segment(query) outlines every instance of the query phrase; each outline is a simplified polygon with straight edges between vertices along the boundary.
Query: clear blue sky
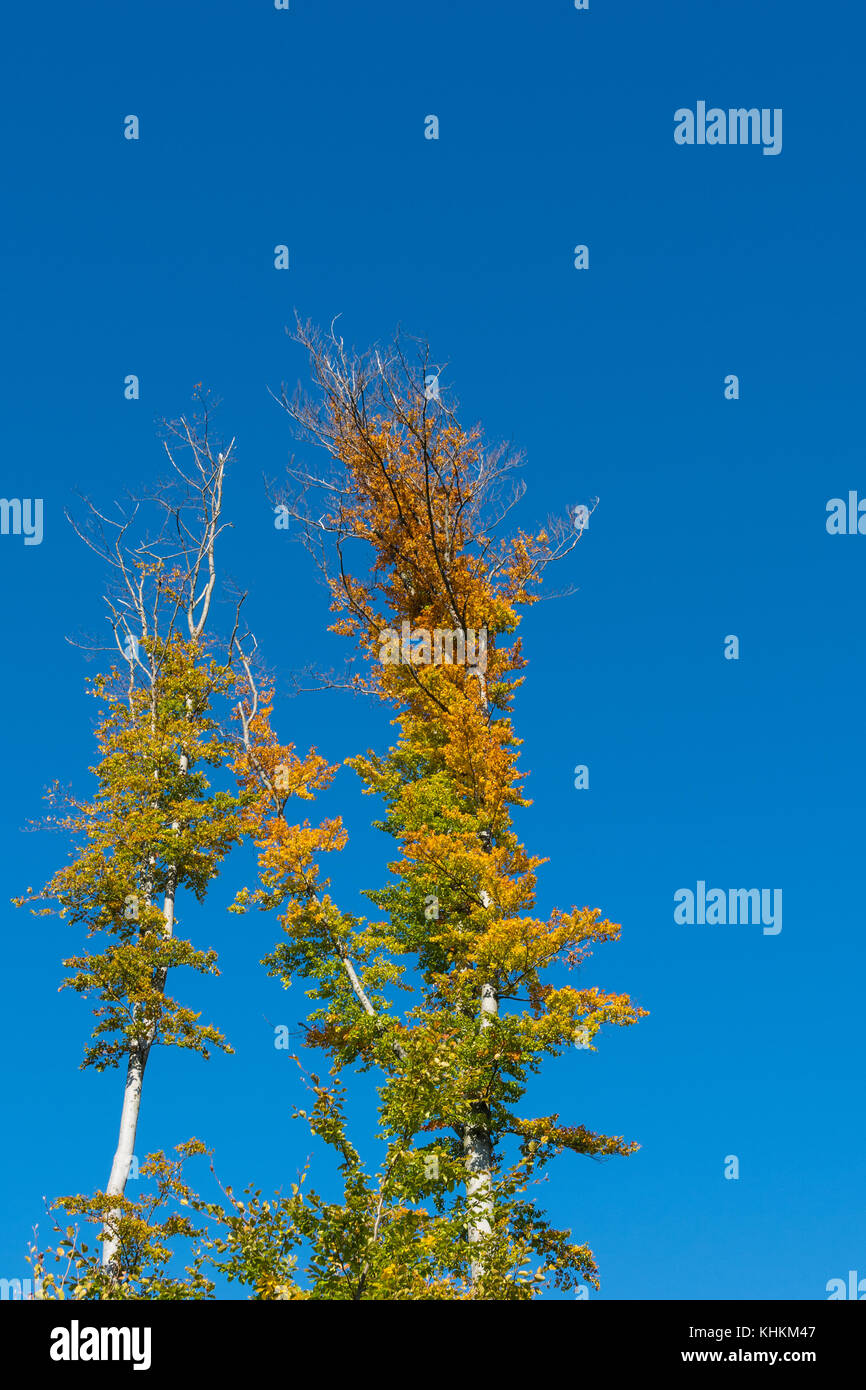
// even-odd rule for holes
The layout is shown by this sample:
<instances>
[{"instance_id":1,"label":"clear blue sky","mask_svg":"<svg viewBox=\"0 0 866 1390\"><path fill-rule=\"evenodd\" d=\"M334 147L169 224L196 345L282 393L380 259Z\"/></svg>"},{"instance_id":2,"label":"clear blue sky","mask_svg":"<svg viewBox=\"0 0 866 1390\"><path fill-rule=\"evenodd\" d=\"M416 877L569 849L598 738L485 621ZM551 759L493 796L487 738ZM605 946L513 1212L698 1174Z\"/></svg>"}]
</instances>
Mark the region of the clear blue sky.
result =
<instances>
[{"instance_id":1,"label":"clear blue sky","mask_svg":"<svg viewBox=\"0 0 866 1390\"><path fill-rule=\"evenodd\" d=\"M309 662L338 663L340 639L325 635L326 601L303 552L273 527L260 476L279 473L294 443L266 388L303 378L305 361L283 332L295 308L363 347L396 327L427 336L466 417L527 451L525 524L597 495L601 502L566 575L580 592L534 609L523 628L530 667L516 710L535 805L519 819L528 847L551 858L540 879L539 909L589 903L624 925L621 943L601 949L581 978L632 995L652 1017L548 1066L525 1108L639 1140L640 1154L603 1165L563 1156L544 1194L552 1215L595 1249L606 1298L824 1298L828 1279L866 1272L863 1073L863 537L826 534L826 501L866 487L862 410L864 361L862 14L845 0L626 3L505 0L292 0L288 14L264 0L75 4L16 5L4 21L2 495L45 499L43 544L0 536L7 673L3 685L2 902L49 874L63 855L52 836L21 833L54 777L86 788L94 708L83 692L88 666L66 638L100 628L103 572L62 519L76 485L104 502L161 471L154 420L183 411L198 380L222 395L221 428L239 437L226 562L246 588L258 640L283 677ZM115 1143L123 1077L77 1070L88 1029L87 1004L56 989L71 929L0 905L4 929L0 1276L26 1276L23 1249L43 1196L104 1185ZM220 950L223 976L190 993L238 1049L208 1064L166 1049L151 1060L137 1153L197 1135L214 1145L224 1182L290 1183L311 1142L289 1111L302 1092L269 1027L304 1013L256 964L277 936L271 919L223 911L245 868L237 857L205 910L185 917L193 938ZM338 760L390 737L381 712L334 693L279 703L282 734ZM783 152L675 145L673 111L697 104L784 109ZM783 931L675 924L673 893L701 880L710 886L783 888ZM335 876L346 905L383 881L390 844L368 828L370 806L346 768L322 807L343 811L353 837ZM140 376L141 400L123 400L126 374ZM140 116L141 140L123 139L125 115ZM273 269L275 244L290 246L291 269ZM589 765L590 790L573 789L575 764ZM590 269L573 269L575 244L590 246ZM725 635L739 635L740 660L723 659ZM726 374L739 375L740 400L723 399ZM426 115L440 117L440 140L424 140ZM722 1176L729 1154L739 1156L740 1180Z\"/></svg>"}]
</instances>

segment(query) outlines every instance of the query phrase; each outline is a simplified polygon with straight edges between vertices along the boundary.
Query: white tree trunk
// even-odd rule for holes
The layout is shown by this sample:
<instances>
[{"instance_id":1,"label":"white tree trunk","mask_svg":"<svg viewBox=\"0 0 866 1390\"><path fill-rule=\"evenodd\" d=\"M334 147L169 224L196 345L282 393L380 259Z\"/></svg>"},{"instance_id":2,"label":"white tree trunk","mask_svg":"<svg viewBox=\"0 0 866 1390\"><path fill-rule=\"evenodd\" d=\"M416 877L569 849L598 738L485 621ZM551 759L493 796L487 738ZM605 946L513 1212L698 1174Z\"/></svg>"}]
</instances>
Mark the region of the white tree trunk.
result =
<instances>
[{"instance_id":1,"label":"white tree trunk","mask_svg":"<svg viewBox=\"0 0 866 1390\"><path fill-rule=\"evenodd\" d=\"M470 1247L478 1247L491 1232L494 1212L493 1189L493 1152L489 1108L484 1102L480 1102L471 1107L480 1122L465 1127L463 1137L464 1154L467 1161L468 1176L466 1185L468 1214L467 1233ZM480 1029L488 1029L498 1014L498 996L495 984L489 981L482 984L480 999ZM484 1273L483 1250L478 1250L470 1261L470 1273L473 1284ZM485 672L476 671L485 716L489 716L489 707ZM485 909L490 909L491 899L486 890L481 890L481 900ZM488 831L484 843L488 854L492 849L492 842Z\"/></svg>"},{"instance_id":2,"label":"white tree trunk","mask_svg":"<svg viewBox=\"0 0 866 1390\"><path fill-rule=\"evenodd\" d=\"M467 1188L468 1223L467 1232L470 1246L476 1246L491 1234L493 1217L492 1142L489 1125L489 1109L482 1101L473 1106L473 1112L479 1116L479 1123L468 1125L464 1130L463 1142L468 1171ZM498 999L493 984L487 983L482 986L480 1005L481 1010L480 1025L482 1029L489 1028L498 1013ZM484 1270L482 1251L470 1261L470 1271L473 1282L483 1274Z\"/></svg>"},{"instance_id":3,"label":"white tree trunk","mask_svg":"<svg viewBox=\"0 0 866 1390\"><path fill-rule=\"evenodd\" d=\"M136 1133L146 1058L138 1041L130 1045L117 1151L114 1156L109 1180L106 1190L106 1195L123 1195L134 1154ZM106 1254L108 1247L107 1241L103 1251L103 1262L108 1263L109 1259Z\"/></svg>"}]
</instances>

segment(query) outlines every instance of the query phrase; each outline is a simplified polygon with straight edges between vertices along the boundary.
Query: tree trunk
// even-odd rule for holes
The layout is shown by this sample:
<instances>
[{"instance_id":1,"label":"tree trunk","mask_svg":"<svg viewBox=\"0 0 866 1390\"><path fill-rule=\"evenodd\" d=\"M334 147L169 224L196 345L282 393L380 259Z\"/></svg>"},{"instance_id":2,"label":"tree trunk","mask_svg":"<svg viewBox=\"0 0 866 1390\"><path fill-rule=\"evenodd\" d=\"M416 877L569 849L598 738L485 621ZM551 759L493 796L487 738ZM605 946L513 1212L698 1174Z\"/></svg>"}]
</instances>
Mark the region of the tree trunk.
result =
<instances>
[{"instance_id":1,"label":"tree trunk","mask_svg":"<svg viewBox=\"0 0 866 1390\"><path fill-rule=\"evenodd\" d=\"M134 1040L130 1045L118 1143L105 1193L111 1196L123 1196L134 1153L137 1125L147 1053L140 1040ZM103 1249L103 1263L109 1263L113 1252L109 1253L109 1244L107 1240Z\"/></svg>"},{"instance_id":2,"label":"tree trunk","mask_svg":"<svg viewBox=\"0 0 866 1390\"><path fill-rule=\"evenodd\" d=\"M489 1124L489 1108L483 1101L472 1105L472 1113L478 1117L478 1123L467 1126L464 1131L463 1144L468 1167L467 1192L468 1219L467 1232L470 1246L475 1246L491 1233L493 1214L492 1152L493 1148ZM493 985L488 983L482 986L480 1028L489 1028L498 1013L498 998ZM474 1283L485 1271L480 1251L470 1264L471 1279Z\"/></svg>"},{"instance_id":3,"label":"tree trunk","mask_svg":"<svg viewBox=\"0 0 866 1390\"><path fill-rule=\"evenodd\" d=\"M466 1185L468 1214L467 1233L470 1247L477 1246L491 1233L494 1210L493 1193L493 1145L491 1132L489 1107L483 1102L477 1102L470 1108L479 1121L464 1128L463 1145L469 1174ZM495 983L489 981L482 984L480 996L480 1029L488 1029L498 1014L498 995ZM470 1274L473 1284L484 1273L483 1254L479 1250L470 1261ZM486 677L482 671L476 671L484 714L489 720L489 708ZM482 844L487 853L493 852L492 837L488 829L482 832ZM492 905L489 894L483 889L480 896L486 910Z\"/></svg>"}]
</instances>

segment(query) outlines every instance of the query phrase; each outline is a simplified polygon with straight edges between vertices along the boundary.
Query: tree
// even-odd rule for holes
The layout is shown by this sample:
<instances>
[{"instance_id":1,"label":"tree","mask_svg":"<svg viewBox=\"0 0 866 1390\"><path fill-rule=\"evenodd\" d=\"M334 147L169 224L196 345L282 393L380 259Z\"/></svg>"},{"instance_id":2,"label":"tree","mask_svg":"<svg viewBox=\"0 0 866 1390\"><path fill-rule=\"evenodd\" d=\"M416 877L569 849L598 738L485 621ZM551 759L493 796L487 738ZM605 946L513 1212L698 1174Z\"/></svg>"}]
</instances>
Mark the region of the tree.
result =
<instances>
[{"instance_id":1,"label":"tree","mask_svg":"<svg viewBox=\"0 0 866 1390\"><path fill-rule=\"evenodd\" d=\"M104 943L101 949L70 956L64 986L98 1000L92 1037L82 1064L100 1069L126 1065L118 1143L105 1192L94 1199L103 1218L103 1260L113 1276L120 1276L118 1220L134 1152L146 1068L153 1046L176 1046L208 1055L212 1046L231 1051L220 1032L166 992L169 971L183 966L203 974L218 974L214 949L199 949L177 933L177 901L184 888L201 902L230 847L241 838L243 800L231 791L212 790L207 771L223 769L232 749L215 709L233 690L232 654L237 625L219 659L208 649L204 635L217 586L216 545L220 532L225 473L232 449L217 451L210 440L210 407L201 394L202 418L169 423L165 447L174 479L112 518L89 503L88 523L77 533L113 567L114 582L106 597L113 642L123 661L91 680L91 692L103 707L97 729L96 789L88 799L74 798L56 784L48 796L61 810L54 823L73 839L73 859L54 874L42 893L18 900L41 902ZM148 512L156 514L156 533L137 535Z\"/></svg>"},{"instance_id":2,"label":"tree","mask_svg":"<svg viewBox=\"0 0 866 1390\"><path fill-rule=\"evenodd\" d=\"M390 883L366 893L381 916L372 922L340 909L317 874L316 855L343 844L342 826L287 827L271 771L292 754L278 745L249 668L241 785L257 777L261 793L250 807L259 851L260 884L236 904L278 910L284 935L265 963L284 982L306 978L313 1003L306 1041L329 1055L334 1080L325 1086L313 1075L311 1128L338 1152L345 1199L338 1205L298 1191L277 1209L280 1241L289 1229L308 1244L313 1298L526 1298L549 1279L562 1289L597 1276L591 1251L553 1228L525 1192L551 1157L565 1150L596 1157L633 1152L637 1145L560 1122L557 1114L526 1119L516 1112L531 1072L578 1041L589 1049L603 1024L629 1025L645 1012L624 996L549 982L551 967L583 965L593 945L617 938L620 928L589 907L553 912L545 922L532 915L539 858L528 854L512 827L512 807L527 807L511 711L525 663L516 630L547 565L571 552L581 535L563 524L497 541L494 535L518 496L504 493L515 458L485 447L479 429L465 430L432 381L427 348L411 364L399 339L386 361L378 350L361 359L346 354L342 341L300 326L298 338L308 348L318 399L281 400L302 434L326 448L332 466L320 475L293 468L284 507L315 554L330 590L334 631L351 639L359 656L336 684L371 695L392 709L400 737L386 754L371 752L347 760L385 809L378 825L397 842ZM339 1073L352 1066L382 1074L380 1124L386 1152L373 1178L347 1135ZM276 1244L267 1259L258 1245L255 1286L305 1297ZM243 1278L245 1245L227 1217L231 1270ZM324 768L293 764L291 774L307 792ZM414 997L401 1012L394 1001L405 991Z\"/></svg>"},{"instance_id":3,"label":"tree","mask_svg":"<svg viewBox=\"0 0 866 1390\"><path fill-rule=\"evenodd\" d=\"M139 621L146 681L131 674L122 700L116 671L97 681L98 694L113 692L99 734L98 794L69 813L81 850L46 890L73 919L108 935L104 953L71 959L73 988L98 992L102 1006L86 1064L128 1064L120 1151L131 1153L123 1125L138 1109L146 1058L157 1041L206 1051L224 1040L164 992L171 966L215 969L215 956L179 939L174 929L176 895L183 886L202 897L233 842L254 842L259 875L232 907L276 912L282 936L262 964L285 985L303 978L311 1003L304 1040L328 1060L328 1079L299 1066L313 1103L295 1113L334 1154L342 1182L341 1200L326 1199L306 1168L288 1194L222 1188L223 1202L193 1193L181 1175L187 1157L208 1152L197 1139L148 1159L157 1192L130 1203L113 1177L105 1193L55 1203L104 1227L106 1255L102 1267L69 1227L59 1253L73 1265L72 1297L211 1297L219 1275L251 1288L254 1299L403 1300L526 1300L545 1288L599 1283L592 1251L549 1222L532 1191L550 1160L566 1151L597 1158L634 1153L637 1144L520 1110L530 1078L550 1056L593 1043L603 1025L629 1026L646 1012L625 995L553 980L552 971L586 965L593 946L616 938L621 928L588 906L534 915L537 872L545 860L526 851L513 826L513 811L529 807L511 713L525 666L518 628L549 564L571 553L584 530L555 521L539 532L496 537L521 491L509 483L517 460L462 425L441 393L424 344L411 363L399 338L389 355L348 356L341 341L300 326L318 396L281 401L303 436L325 447L331 463L321 475L294 468L281 506L315 556L329 587L335 631L353 644L345 674L325 683L367 695L387 709L398 732L393 746L346 759L382 809L377 824L396 844L386 883L363 889L376 912L368 919L338 905L322 860L345 846L343 820L296 821L289 809L330 785L336 769L314 750L301 757L274 729L274 682L263 673L255 640L234 630L222 661L205 652L202 631L213 591L224 456L213 462L206 434L185 433L201 475L197 528L162 496L161 504L184 542L179 561L152 548L119 565ZM379 1148L371 1159L349 1134L346 1078L366 1071L379 1077ZM194 1244L184 1281L166 1272L173 1238ZM212 791L201 769L232 764L235 792ZM229 735L213 704L232 702L239 732ZM131 893L145 904L134 929L123 912Z\"/></svg>"}]
</instances>

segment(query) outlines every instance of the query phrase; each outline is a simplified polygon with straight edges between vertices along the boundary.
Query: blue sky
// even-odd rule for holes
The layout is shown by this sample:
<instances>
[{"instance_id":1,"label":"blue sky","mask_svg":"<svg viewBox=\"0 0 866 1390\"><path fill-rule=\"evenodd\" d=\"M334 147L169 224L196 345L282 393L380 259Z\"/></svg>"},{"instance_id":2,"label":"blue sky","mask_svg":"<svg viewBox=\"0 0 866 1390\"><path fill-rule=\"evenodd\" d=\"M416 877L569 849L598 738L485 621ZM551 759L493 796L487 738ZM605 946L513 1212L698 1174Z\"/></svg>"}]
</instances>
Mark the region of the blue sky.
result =
<instances>
[{"instance_id":1,"label":"blue sky","mask_svg":"<svg viewBox=\"0 0 866 1390\"><path fill-rule=\"evenodd\" d=\"M866 488L863 458L862 17L849 3L650 3L473 1L293 0L287 13L262 0L71 6L48 0L5 18L2 465L2 495L45 500L42 545L0 535L7 673L3 686L2 902L49 875L64 854L51 835L21 833L54 777L86 788L94 710L83 689L90 668L68 638L100 628L103 572L62 518L77 486L103 502L161 472L155 419L182 413L198 380L222 396L221 430L239 438L225 563L244 585L257 638L283 680L307 662L338 663L340 639L326 635L326 599L302 550L274 529L261 474L279 474L295 443L267 389L304 379L305 360L284 332L296 309L362 348L402 327L427 338L465 417L526 451L524 525L598 496L589 531L557 580L579 592L534 608L523 626L530 665L516 710L534 804L517 823L530 849L551 857L540 878L539 909L589 903L624 925L621 943L601 948L581 978L633 996L652 1016L548 1067L525 1108L639 1140L639 1155L601 1165L564 1156L543 1193L549 1212L596 1251L604 1298L824 1298L828 1279L866 1272L862 1083L863 573L866 537L827 535L826 502ZM0 1276L25 1276L24 1246L45 1194L96 1188L108 1178L123 1078L77 1070L88 1029L87 1005L55 989L75 940L63 924L2 907L5 947L0 1052L6 1135L0 1151ZM219 950L224 974L195 995L237 1050L208 1064L167 1050L151 1059L137 1153L199 1135L215 1147L222 1180L268 1188L291 1182L311 1143L290 1109L302 1099L292 1064L272 1048L272 1026L304 1015L257 964L276 938L274 922L224 912L246 866L236 857L206 909L186 916L192 937ZM338 761L390 737L383 713L336 693L279 702L281 733ZM783 109L784 149L675 145L674 111L697 104ZM783 929L675 924L673 894L697 884L783 889ZM353 838L334 876L346 906L383 881L390 844L368 827L370 806L345 768L321 807L343 812ZM363 1135L370 1127L366 1088L352 1110ZM140 376L141 400L123 399L126 374ZM123 139L123 118L139 115L140 140ZM574 245L589 246L589 270L574 270ZM575 765L589 766L590 789L574 790ZM740 637L739 661L723 658L726 635ZM278 243L290 247L290 270L273 268ZM739 1156L740 1179L724 1180L725 1156ZM424 140L426 115L439 116L440 139ZM739 376L740 399L724 399L727 374Z\"/></svg>"}]
</instances>

